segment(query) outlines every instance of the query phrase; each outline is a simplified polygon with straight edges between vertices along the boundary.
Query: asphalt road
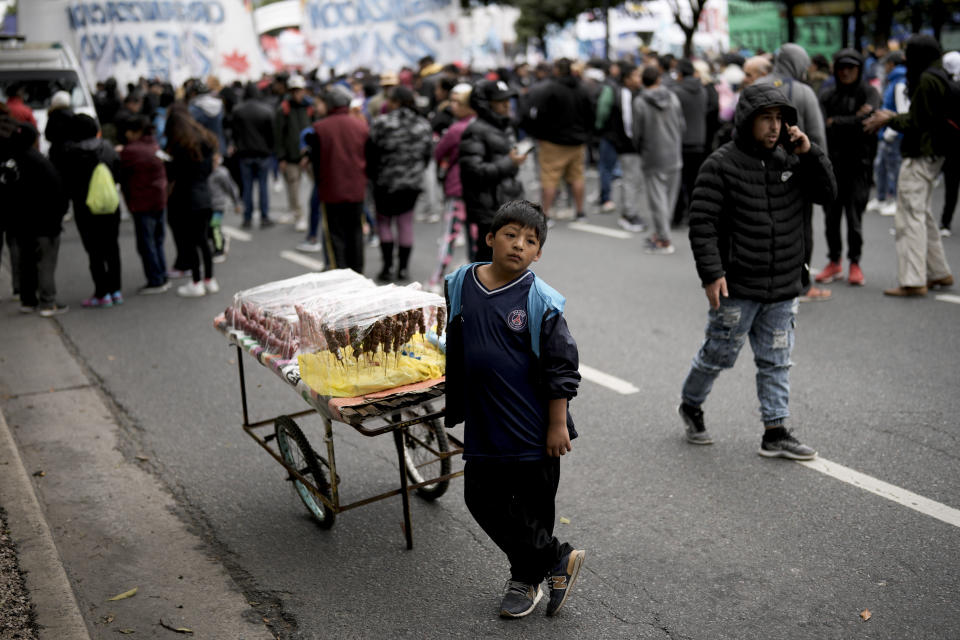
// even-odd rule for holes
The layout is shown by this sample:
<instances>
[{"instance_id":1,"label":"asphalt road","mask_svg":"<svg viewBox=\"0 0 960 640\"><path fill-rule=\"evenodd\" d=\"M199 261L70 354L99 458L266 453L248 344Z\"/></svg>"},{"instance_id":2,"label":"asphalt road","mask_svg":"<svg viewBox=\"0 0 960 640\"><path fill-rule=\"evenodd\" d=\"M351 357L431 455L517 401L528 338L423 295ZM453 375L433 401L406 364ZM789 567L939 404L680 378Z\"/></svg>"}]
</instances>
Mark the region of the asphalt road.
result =
<instances>
[{"instance_id":1,"label":"asphalt road","mask_svg":"<svg viewBox=\"0 0 960 640\"><path fill-rule=\"evenodd\" d=\"M72 311L58 319L66 338L133 426L122 434L127 449L149 455L154 473L173 494L181 514L203 537L251 602L270 602L279 613L270 630L289 638L415 637L790 638L956 638L960 633L960 529L796 463L758 457L760 430L750 350L745 349L735 369L721 376L704 410L715 446L687 446L675 411L681 382L702 338L707 308L683 231L674 256L646 256L639 236L620 238L556 225L534 270L567 296L567 318L584 364L634 385L640 391L625 395L586 380L572 406L581 436L565 459L558 503L558 535L587 550L584 572L563 614L552 620L539 613L521 621L500 621L495 615L508 565L464 509L460 480L435 504L413 499L414 550L405 551L399 498L343 513L329 532L314 526L278 466L242 432L236 353L211 326L236 291L306 271L281 256L301 239L288 225L252 233L253 242L234 241L227 263L216 266L221 293L199 299L133 294L143 280L130 223L121 227L126 304L113 310L81 310L79 301L93 292L84 254L73 224L64 237L57 283ZM934 299L892 300L880 291L897 283L891 219L868 214L865 219L864 288L833 284L833 301L801 305L792 376L792 428L824 458L954 508L960 508L958 461L960 305ZM345 425L337 425L334 440L346 501L392 488L397 474L391 437L367 438ZM246 358L252 418L264 418L307 408L281 381ZM411 275L425 281L434 266L439 224L418 224ZM322 443L321 422L316 417L300 422L316 447ZM946 239L948 260L960 269L960 239ZM591 214L588 223L617 230L615 216ZM819 214L815 267L826 262ZM367 276L379 269L379 250L367 249ZM238 215L225 221L239 228Z\"/></svg>"}]
</instances>

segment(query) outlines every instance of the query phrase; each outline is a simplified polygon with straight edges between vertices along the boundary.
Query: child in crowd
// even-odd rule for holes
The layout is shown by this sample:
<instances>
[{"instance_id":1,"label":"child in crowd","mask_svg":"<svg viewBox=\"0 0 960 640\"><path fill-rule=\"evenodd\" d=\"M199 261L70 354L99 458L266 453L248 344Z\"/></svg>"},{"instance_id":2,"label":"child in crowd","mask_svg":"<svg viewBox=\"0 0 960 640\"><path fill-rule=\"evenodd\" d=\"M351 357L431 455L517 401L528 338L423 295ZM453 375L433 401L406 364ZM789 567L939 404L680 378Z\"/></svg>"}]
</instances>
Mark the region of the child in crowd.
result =
<instances>
[{"instance_id":1,"label":"child in crowd","mask_svg":"<svg viewBox=\"0 0 960 640\"><path fill-rule=\"evenodd\" d=\"M446 427L465 421L465 503L476 521L506 555L512 568L500 609L501 617L516 618L531 614L542 596L541 582L548 577L550 592L547 615L554 615L564 605L578 575L585 553L554 537L555 498L559 482L560 456L571 450L571 439L577 436L567 405L579 386L578 350L562 315L565 299L527 269L532 262L539 260L547 232L547 220L539 205L522 200L507 202L497 212L485 240L493 252L492 262L468 264L446 277L446 295L450 321L447 336Z\"/></svg>"},{"instance_id":2,"label":"child in crowd","mask_svg":"<svg viewBox=\"0 0 960 640\"><path fill-rule=\"evenodd\" d=\"M139 115L131 119L125 131L126 144L120 150L120 182L126 202L134 221L138 254L140 255L147 282L138 292L144 295L164 293L171 287L168 280L164 246L165 234L165 214L168 186L164 164L159 147L153 133L153 126L147 116Z\"/></svg>"},{"instance_id":3,"label":"child in crowd","mask_svg":"<svg viewBox=\"0 0 960 640\"><path fill-rule=\"evenodd\" d=\"M233 180L228 170L222 163L222 156L216 152L213 157L214 169L208 180L213 202L213 212L209 228L209 236L213 249L213 262L218 263L224 262L229 248L229 241L222 233L222 222L224 211L233 210L241 214L243 210L239 189Z\"/></svg>"}]
</instances>

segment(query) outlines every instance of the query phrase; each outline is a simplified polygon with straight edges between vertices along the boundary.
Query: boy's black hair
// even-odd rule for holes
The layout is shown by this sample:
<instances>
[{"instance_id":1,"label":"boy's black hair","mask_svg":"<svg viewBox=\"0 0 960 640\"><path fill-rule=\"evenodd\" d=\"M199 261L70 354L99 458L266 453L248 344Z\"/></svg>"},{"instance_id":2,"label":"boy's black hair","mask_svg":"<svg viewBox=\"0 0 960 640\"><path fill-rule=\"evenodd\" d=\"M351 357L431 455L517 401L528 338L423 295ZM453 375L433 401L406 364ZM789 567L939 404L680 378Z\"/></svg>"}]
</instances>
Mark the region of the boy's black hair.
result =
<instances>
[{"instance_id":1,"label":"boy's black hair","mask_svg":"<svg viewBox=\"0 0 960 640\"><path fill-rule=\"evenodd\" d=\"M526 200L513 200L502 205L495 214L489 232L495 236L500 229L509 224L515 223L525 227L533 228L536 232L541 249L545 243L547 232L547 220L540 205Z\"/></svg>"},{"instance_id":2,"label":"boy's black hair","mask_svg":"<svg viewBox=\"0 0 960 640\"><path fill-rule=\"evenodd\" d=\"M661 76L660 69L654 66L648 66L643 69L641 80L644 87L647 88L654 86Z\"/></svg>"},{"instance_id":3,"label":"boy's black hair","mask_svg":"<svg viewBox=\"0 0 960 640\"><path fill-rule=\"evenodd\" d=\"M134 133L141 133L144 135L152 135L154 128L148 116L141 114L137 114L128 120L127 127L128 130Z\"/></svg>"}]
</instances>

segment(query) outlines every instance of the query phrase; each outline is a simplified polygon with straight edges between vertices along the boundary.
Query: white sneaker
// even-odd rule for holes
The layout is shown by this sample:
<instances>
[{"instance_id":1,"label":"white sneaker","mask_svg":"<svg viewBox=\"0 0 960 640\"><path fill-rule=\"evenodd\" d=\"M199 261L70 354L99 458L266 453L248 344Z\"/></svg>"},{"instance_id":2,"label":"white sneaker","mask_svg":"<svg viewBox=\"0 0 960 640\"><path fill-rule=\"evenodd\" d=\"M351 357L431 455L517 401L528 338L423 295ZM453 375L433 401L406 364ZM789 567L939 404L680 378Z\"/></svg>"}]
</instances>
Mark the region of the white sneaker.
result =
<instances>
[{"instance_id":1,"label":"white sneaker","mask_svg":"<svg viewBox=\"0 0 960 640\"><path fill-rule=\"evenodd\" d=\"M296 246L296 248L298 251L310 253L318 253L322 251L322 246L317 242L303 242Z\"/></svg>"},{"instance_id":2,"label":"white sneaker","mask_svg":"<svg viewBox=\"0 0 960 640\"><path fill-rule=\"evenodd\" d=\"M946 228L942 228L941 227L940 232L941 237L947 238L952 237L952 233L950 229Z\"/></svg>"},{"instance_id":3,"label":"white sneaker","mask_svg":"<svg viewBox=\"0 0 960 640\"><path fill-rule=\"evenodd\" d=\"M295 225L295 230L298 232L304 232L308 230L309 225L308 220L304 217L300 217L302 218L298 219Z\"/></svg>"},{"instance_id":4,"label":"white sneaker","mask_svg":"<svg viewBox=\"0 0 960 640\"><path fill-rule=\"evenodd\" d=\"M880 206L879 211L880 215L885 216L895 216L897 207L895 200L891 200L883 202Z\"/></svg>"},{"instance_id":5,"label":"white sneaker","mask_svg":"<svg viewBox=\"0 0 960 640\"><path fill-rule=\"evenodd\" d=\"M871 198L867 204L866 209L868 212L875 211L880 211L882 204L877 198Z\"/></svg>"},{"instance_id":6,"label":"white sneaker","mask_svg":"<svg viewBox=\"0 0 960 640\"><path fill-rule=\"evenodd\" d=\"M206 291L203 282L192 282L192 281L177 288L176 294L182 297L201 297L205 295Z\"/></svg>"},{"instance_id":7,"label":"white sneaker","mask_svg":"<svg viewBox=\"0 0 960 640\"><path fill-rule=\"evenodd\" d=\"M605 201L601 206L601 212L608 213L616 211L617 207L616 203L612 201Z\"/></svg>"},{"instance_id":8,"label":"white sneaker","mask_svg":"<svg viewBox=\"0 0 960 640\"><path fill-rule=\"evenodd\" d=\"M214 294L219 292L220 290L219 284L215 278L210 278L203 281L203 285L204 289L207 294Z\"/></svg>"}]
</instances>

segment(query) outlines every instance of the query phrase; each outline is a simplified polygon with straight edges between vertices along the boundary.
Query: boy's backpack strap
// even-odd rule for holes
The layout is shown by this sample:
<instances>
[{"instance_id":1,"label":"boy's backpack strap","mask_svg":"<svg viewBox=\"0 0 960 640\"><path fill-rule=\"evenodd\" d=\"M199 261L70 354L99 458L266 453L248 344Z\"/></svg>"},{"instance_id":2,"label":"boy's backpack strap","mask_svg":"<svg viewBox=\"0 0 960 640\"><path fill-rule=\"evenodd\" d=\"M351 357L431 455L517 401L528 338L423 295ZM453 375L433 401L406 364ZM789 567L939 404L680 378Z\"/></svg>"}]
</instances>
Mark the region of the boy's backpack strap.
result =
<instances>
[{"instance_id":1,"label":"boy's backpack strap","mask_svg":"<svg viewBox=\"0 0 960 640\"><path fill-rule=\"evenodd\" d=\"M562 313L565 305L565 298L539 277L534 276L534 281L530 289L528 296L527 310L529 327L531 339L531 347L536 357L540 358L540 340L543 321L555 313Z\"/></svg>"}]
</instances>

